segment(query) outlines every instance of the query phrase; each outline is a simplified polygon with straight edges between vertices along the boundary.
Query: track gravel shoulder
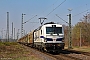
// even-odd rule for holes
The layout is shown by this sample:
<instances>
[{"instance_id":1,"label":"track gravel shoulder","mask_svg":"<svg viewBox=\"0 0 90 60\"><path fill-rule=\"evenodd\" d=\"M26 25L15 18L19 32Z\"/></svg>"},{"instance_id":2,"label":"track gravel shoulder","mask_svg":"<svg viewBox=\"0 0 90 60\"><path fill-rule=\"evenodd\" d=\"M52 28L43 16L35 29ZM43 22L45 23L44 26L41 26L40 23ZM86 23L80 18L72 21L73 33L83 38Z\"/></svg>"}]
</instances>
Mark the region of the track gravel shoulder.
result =
<instances>
[{"instance_id":1,"label":"track gravel shoulder","mask_svg":"<svg viewBox=\"0 0 90 60\"><path fill-rule=\"evenodd\" d=\"M39 59L44 60L56 60L56 59L46 54L44 54L44 53L37 50L33 49L29 47L26 47L26 48L31 50L35 56L36 55L37 55Z\"/></svg>"}]
</instances>

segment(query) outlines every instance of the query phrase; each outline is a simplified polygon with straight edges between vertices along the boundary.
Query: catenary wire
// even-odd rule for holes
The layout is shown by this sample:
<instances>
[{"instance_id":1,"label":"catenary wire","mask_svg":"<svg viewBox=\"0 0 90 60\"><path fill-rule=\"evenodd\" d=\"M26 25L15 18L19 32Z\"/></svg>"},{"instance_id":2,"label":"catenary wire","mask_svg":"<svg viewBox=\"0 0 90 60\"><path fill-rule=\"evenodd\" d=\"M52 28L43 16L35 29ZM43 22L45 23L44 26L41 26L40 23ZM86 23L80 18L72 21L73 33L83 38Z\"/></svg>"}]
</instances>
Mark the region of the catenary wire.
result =
<instances>
[{"instance_id":1,"label":"catenary wire","mask_svg":"<svg viewBox=\"0 0 90 60\"><path fill-rule=\"evenodd\" d=\"M67 0L65 0L61 3L49 13L45 16L48 16L60 6Z\"/></svg>"}]
</instances>

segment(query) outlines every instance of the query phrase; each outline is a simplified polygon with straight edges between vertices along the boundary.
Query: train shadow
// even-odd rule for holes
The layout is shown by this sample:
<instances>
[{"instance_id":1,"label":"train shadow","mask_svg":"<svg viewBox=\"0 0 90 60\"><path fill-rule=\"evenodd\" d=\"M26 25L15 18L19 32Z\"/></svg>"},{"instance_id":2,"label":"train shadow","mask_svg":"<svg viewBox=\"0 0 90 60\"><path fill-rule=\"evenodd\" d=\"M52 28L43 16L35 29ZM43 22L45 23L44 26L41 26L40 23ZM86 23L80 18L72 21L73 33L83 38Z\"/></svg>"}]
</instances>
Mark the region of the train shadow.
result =
<instances>
[{"instance_id":1,"label":"train shadow","mask_svg":"<svg viewBox=\"0 0 90 60\"><path fill-rule=\"evenodd\" d=\"M71 54L75 53L78 54L82 54L79 52L72 51L66 50L62 50L59 52L49 52L49 53L54 55L65 54Z\"/></svg>"},{"instance_id":2,"label":"train shadow","mask_svg":"<svg viewBox=\"0 0 90 60\"><path fill-rule=\"evenodd\" d=\"M48 52L53 55L57 55L61 53L59 52Z\"/></svg>"},{"instance_id":3,"label":"train shadow","mask_svg":"<svg viewBox=\"0 0 90 60\"><path fill-rule=\"evenodd\" d=\"M70 50L63 50L59 53L62 54L73 54L73 53L77 54L81 54L82 53Z\"/></svg>"}]
</instances>

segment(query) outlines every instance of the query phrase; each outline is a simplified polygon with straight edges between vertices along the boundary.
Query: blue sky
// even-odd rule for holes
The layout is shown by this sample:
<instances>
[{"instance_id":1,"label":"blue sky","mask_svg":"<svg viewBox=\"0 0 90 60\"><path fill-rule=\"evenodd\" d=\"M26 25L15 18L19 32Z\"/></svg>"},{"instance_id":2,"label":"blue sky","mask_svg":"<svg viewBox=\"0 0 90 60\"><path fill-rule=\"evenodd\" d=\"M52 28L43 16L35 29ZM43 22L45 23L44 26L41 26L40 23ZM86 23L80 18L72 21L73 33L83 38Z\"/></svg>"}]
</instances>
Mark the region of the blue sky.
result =
<instances>
[{"instance_id":1,"label":"blue sky","mask_svg":"<svg viewBox=\"0 0 90 60\"><path fill-rule=\"evenodd\" d=\"M57 13L58 15L59 16L63 19L68 22L68 16L67 16L69 13L68 9L72 9L71 13L72 15L72 25L74 25L78 22L83 18L83 15L86 15L87 12L90 12L90 0L65 0L67 1L64 0L0 0L0 35L2 35L1 32L3 29L4 36L5 34L6 27L7 23L6 25L7 19L7 12L9 12L9 28L10 26L9 30L11 30L9 31L11 35L11 31L12 28L11 27L13 21L14 25L15 29L16 27L16 33L19 28L21 33L21 23L22 13L23 13L27 14L24 16L24 21L26 21L33 17L33 16L37 15L38 16L34 18L25 24L24 25L24 30L28 32L31 30L32 30L38 27L39 25L40 27L40 23L29 23L32 22L39 22L39 19L37 19L41 17L45 17L48 19L44 21L47 22L52 21L57 23L58 21L58 23L67 25L67 24L56 16ZM87 11L85 12L81 14L80 14L79 13L84 12L82 11ZM61 4L63 1L65 1L63 4ZM60 6L57 8L55 7ZM88 10L88 11L85 10L89 9ZM79 15L77 15L77 14L79 14ZM54 9L56 10L53 10ZM51 12L53 13L50 13Z\"/></svg>"}]
</instances>

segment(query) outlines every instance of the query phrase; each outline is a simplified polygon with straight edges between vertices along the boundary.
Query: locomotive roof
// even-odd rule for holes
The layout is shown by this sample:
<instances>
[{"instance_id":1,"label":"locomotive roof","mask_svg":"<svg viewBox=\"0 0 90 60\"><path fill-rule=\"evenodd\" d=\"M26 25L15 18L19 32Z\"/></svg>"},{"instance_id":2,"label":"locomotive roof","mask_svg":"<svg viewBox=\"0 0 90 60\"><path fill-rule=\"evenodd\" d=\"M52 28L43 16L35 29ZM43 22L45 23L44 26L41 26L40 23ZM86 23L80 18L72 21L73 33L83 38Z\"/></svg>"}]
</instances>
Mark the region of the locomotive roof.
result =
<instances>
[{"instance_id":1,"label":"locomotive roof","mask_svg":"<svg viewBox=\"0 0 90 60\"><path fill-rule=\"evenodd\" d=\"M57 24L53 22L47 22L49 23L45 23L44 25L49 24Z\"/></svg>"},{"instance_id":2,"label":"locomotive roof","mask_svg":"<svg viewBox=\"0 0 90 60\"><path fill-rule=\"evenodd\" d=\"M44 25L51 24L57 24L53 22L49 22L44 24L43 25L38 27L38 28L34 30L34 32L40 29L42 29L40 28Z\"/></svg>"}]
</instances>

